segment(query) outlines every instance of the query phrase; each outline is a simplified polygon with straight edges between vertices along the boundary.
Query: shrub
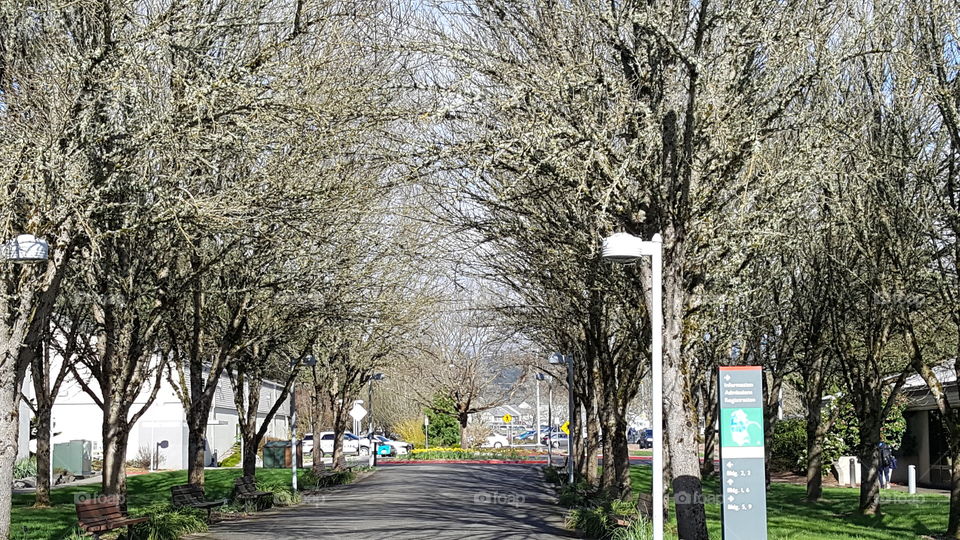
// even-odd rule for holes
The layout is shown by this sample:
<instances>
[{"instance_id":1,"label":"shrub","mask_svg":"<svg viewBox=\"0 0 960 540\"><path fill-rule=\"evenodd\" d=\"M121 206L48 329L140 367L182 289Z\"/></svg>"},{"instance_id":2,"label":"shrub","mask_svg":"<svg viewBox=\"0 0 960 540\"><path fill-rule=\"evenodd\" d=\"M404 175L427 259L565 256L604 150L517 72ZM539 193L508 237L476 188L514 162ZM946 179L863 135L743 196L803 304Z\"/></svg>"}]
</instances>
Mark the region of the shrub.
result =
<instances>
[{"instance_id":1,"label":"shrub","mask_svg":"<svg viewBox=\"0 0 960 540\"><path fill-rule=\"evenodd\" d=\"M126 462L127 467L142 469L149 469L153 463L154 457L157 461L156 466L159 469L164 460L163 456L159 454L155 456L153 455L149 446L141 446L136 457Z\"/></svg>"},{"instance_id":2,"label":"shrub","mask_svg":"<svg viewBox=\"0 0 960 540\"><path fill-rule=\"evenodd\" d=\"M305 475L304 482L306 486L321 488L344 484L348 484L352 482L356 479L356 470L366 470L366 468L357 467L353 469L347 469L339 471L333 471L318 478L314 474L311 468Z\"/></svg>"},{"instance_id":3,"label":"shrub","mask_svg":"<svg viewBox=\"0 0 960 540\"><path fill-rule=\"evenodd\" d=\"M481 423L475 423L477 422L468 424L464 431L464 436L470 446L478 445L483 443L487 436L493 434L493 430L488 425Z\"/></svg>"},{"instance_id":4,"label":"shrub","mask_svg":"<svg viewBox=\"0 0 960 540\"><path fill-rule=\"evenodd\" d=\"M552 467L543 467L545 481L549 483L558 485L563 483L564 478L559 467L554 466Z\"/></svg>"},{"instance_id":5,"label":"shrub","mask_svg":"<svg viewBox=\"0 0 960 540\"><path fill-rule=\"evenodd\" d=\"M614 540L649 540L653 538L652 524L644 516L637 516L632 518L631 524L626 527L619 527L614 530L611 539Z\"/></svg>"},{"instance_id":6,"label":"shrub","mask_svg":"<svg viewBox=\"0 0 960 540\"><path fill-rule=\"evenodd\" d=\"M14 466L13 475L14 480L29 477L36 477L37 473L37 463L35 457L29 457L17 461Z\"/></svg>"},{"instance_id":7,"label":"shrub","mask_svg":"<svg viewBox=\"0 0 960 540\"><path fill-rule=\"evenodd\" d=\"M780 420L775 426L770 448L771 456L770 468L773 470L801 472L797 469L801 456L805 453L806 445L806 420L798 418Z\"/></svg>"},{"instance_id":8,"label":"shrub","mask_svg":"<svg viewBox=\"0 0 960 540\"><path fill-rule=\"evenodd\" d=\"M581 530L585 537L590 538L608 538L612 533L612 529L614 525L610 519L607 511L602 507L580 507L570 511L566 518L566 527Z\"/></svg>"},{"instance_id":9,"label":"shrub","mask_svg":"<svg viewBox=\"0 0 960 540\"><path fill-rule=\"evenodd\" d=\"M235 467L240 465L241 456L240 447L240 443L238 442L233 445L230 450L231 453L225 458L221 461L220 466L223 467Z\"/></svg>"},{"instance_id":10,"label":"shrub","mask_svg":"<svg viewBox=\"0 0 960 540\"><path fill-rule=\"evenodd\" d=\"M273 504L276 506L290 506L299 503L301 499L299 492L294 492L291 485L284 482L276 481L267 482L261 481L257 481L257 489L261 491L273 492Z\"/></svg>"},{"instance_id":11,"label":"shrub","mask_svg":"<svg viewBox=\"0 0 960 540\"><path fill-rule=\"evenodd\" d=\"M431 443L440 446L450 446L459 445L460 441L460 425L454 412L454 405L453 400L446 396L438 394L434 399L431 408L425 412L430 421L428 429L429 433L429 439Z\"/></svg>"},{"instance_id":12,"label":"shrub","mask_svg":"<svg viewBox=\"0 0 960 540\"><path fill-rule=\"evenodd\" d=\"M571 484L563 484L559 491L558 500L560 505L568 507L582 507L591 506L597 503L599 498L599 493L597 487L585 481L581 481Z\"/></svg>"},{"instance_id":13,"label":"shrub","mask_svg":"<svg viewBox=\"0 0 960 540\"><path fill-rule=\"evenodd\" d=\"M422 418L415 418L401 421L394 426L394 430L399 438L404 441L411 443L417 448L421 448L425 447L425 436L423 422Z\"/></svg>"},{"instance_id":14,"label":"shrub","mask_svg":"<svg viewBox=\"0 0 960 540\"><path fill-rule=\"evenodd\" d=\"M138 516L149 516L151 521L133 526L130 537L142 540L177 540L185 535L207 531L208 527L205 520L205 514L197 510L185 508L175 509L168 503L160 503L139 509L131 514Z\"/></svg>"}]
</instances>

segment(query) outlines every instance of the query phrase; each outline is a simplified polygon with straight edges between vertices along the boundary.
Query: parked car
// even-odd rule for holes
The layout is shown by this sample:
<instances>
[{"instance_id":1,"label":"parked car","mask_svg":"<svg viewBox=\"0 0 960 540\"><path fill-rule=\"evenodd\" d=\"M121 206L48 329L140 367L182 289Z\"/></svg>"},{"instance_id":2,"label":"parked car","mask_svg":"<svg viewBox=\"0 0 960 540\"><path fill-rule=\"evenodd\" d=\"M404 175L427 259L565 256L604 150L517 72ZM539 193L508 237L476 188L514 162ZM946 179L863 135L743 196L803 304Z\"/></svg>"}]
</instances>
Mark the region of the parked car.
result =
<instances>
[{"instance_id":1,"label":"parked car","mask_svg":"<svg viewBox=\"0 0 960 540\"><path fill-rule=\"evenodd\" d=\"M480 446L483 448L500 448L506 446L510 446L510 442L506 436L499 434L493 434L486 437L484 441Z\"/></svg>"},{"instance_id":2,"label":"parked car","mask_svg":"<svg viewBox=\"0 0 960 540\"><path fill-rule=\"evenodd\" d=\"M302 439L302 449L303 453L311 453L314 445L313 439L313 435L308 433L308 434L304 435Z\"/></svg>"},{"instance_id":3,"label":"parked car","mask_svg":"<svg viewBox=\"0 0 960 540\"><path fill-rule=\"evenodd\" d=\"M413 445L407 442L394 440L381 435L374 435L374 439L377 441L379 446L388 446L391 448L390 455L401 455L409 453L413 449Z\"/></svg>"},{"instance_id":4,"label":"parked car","mask_svg":"<svg viewBox=\"0 0 960 540\"><path fill-rule=\"evenodd\" d=\"M346 454L369 455L370 451L370 446L368 441L360 438L349 432L343 433L343 452ZM328 431L320 433L319 440L319 455L322 457L333 453L334 439L334 432ZM313 434L307 434L304 438L305 443L304 452L307 452L306 442L309 436L310 443L309 446L311 452L315 445Z\"/></svg>"},{"instance_id":5,"label":"parked car","mask_svg":"<svg viewBox=\"0 0 960 540\"><path fill-rule=\"evenodd\" d=\"M566 444L569 437L567 434L561 431L555 431L551 433L543 436L540 442L545 445L549 445L554 448L558 448Z\"/></svg>"},{"instance_id":6,"label":"parked car","mask_svg":"<svg viewBox=\"0 0 960 540\"><path fill-rule=\"evenodd\" d=\"M516 439L519 441L533 441L537 433L535 430L527 430L517 436Z\"/></svg>"},{"instance_id":7,"label":"parked car","mask_svg":"<svg viewBox=\"0 0 960 540\"><path fill-rule=\"evenodd\" d=\"M652 429L646 429L641 431L636 441L633 441L641 448L652 448L653 444L653 434Z\"/></svg>"}]
</instances>

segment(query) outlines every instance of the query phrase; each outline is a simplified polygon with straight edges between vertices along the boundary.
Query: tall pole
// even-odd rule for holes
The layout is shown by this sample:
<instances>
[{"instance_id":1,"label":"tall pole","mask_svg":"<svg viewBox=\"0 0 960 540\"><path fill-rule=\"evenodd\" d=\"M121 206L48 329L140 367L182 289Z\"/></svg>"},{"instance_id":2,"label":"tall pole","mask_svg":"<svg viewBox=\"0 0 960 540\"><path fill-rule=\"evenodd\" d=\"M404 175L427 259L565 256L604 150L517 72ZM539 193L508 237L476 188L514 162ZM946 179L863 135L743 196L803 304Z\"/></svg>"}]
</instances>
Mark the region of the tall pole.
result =
<instances>
[{"instance_id":1,"label":"tall pole","mask_svg":"<svg viewBox=\"0 0 960 540\"><path fill-rule=\"evenodd\" d=\"M294 383L291 390L290 397L290 414L291 460L292 486L293 492L296 493L298 489L297 480L297 457L296 434L296 383ZM319 440L314 442L319 445Z\"/></svg>"},{"instance_id":2,"label":"tall pole","mask_svg":"<svg viewBox=\"0 0 960 540\"><path fill-rule=\"evenodd\" d=\"M540 397L540 390L539 386L541 378L539 377L543 374L538 374L536 381L536 424L534 429L535 433L536 446L541 446L540 433L541 428Z\"/></svg>"},{"instance_id":3,"label":"tall pole","mask_svg":"<svg viewBox=\"0 0 960 540\"><path fill-rule=\"evenodd\" d=\"M652 283L651 287L652 321L652 389L653 411L653 475L652 484L653 506L653 540L662 540L664 524L663 445L663 319L662 276L662 240L659 234L653 237L654 248L651 254Z\"/></svg>"},{"instance_id":4,"label":"tall pole","mask_svg":"<svg viewBox=\"0 0 960 540\"><path fill-rule=\"evenodd\" d=\"M552 468L552 457L553 435L552 405L553 391L552 384L548 386L548 436L550 439L547 444L548 454L548 466ZM538 436L538 442L540 439L539 434Z\"/></svg>"},{"instance_id":5,"label":"tall pole","mask_svg":"<svg viewBox=\"0 0 960 540\"><path fill-rule=\"evenodd\" d=\"M568 418L568 426L569 430L568 443L568 456L567 460L568 470L568 485L574 484L574 465L573 461L574 455L574 435L576 431L574 423L574 412L575 408L574 389L574 376L573 355L568 355L566 359L568 374L568 399L569 403Z\"/></svg>"},{"instance_id":6,"label":"tall pole","mask_svg":"<svg viewBox=\"0 0 960 540\"><path fill-rule=\"evenodd\" d=\"M368 439L371 453L372 453L371 463L375 466L377 462L377 449L378 445L374 443L373 426L373 405L372 401L374 380L372 377L369 382L368 395Z\"/></svg>"}]
</instances>

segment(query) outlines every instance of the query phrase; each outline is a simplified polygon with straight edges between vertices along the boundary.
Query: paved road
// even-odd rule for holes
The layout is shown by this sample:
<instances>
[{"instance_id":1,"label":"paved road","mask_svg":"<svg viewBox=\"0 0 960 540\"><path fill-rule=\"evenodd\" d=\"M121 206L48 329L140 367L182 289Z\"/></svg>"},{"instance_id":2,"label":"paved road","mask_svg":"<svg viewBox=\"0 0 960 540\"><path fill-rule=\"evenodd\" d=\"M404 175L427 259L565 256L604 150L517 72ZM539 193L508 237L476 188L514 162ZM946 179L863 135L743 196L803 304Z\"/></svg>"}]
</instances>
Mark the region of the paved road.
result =
<instances>
[{"instance_id":1,"label":"paved road","mask_svg":"<svg viewBox=\"0 0 960 540\"><path fill-rule=\"evenodd\" d=\"M369 476L352 485L339 487L314 498L305 498L305 503L297 508L267 511L247 520L220 523L212 527L209 533L188 537L197 540L258 540L266 538L290 539L294 538L355 539L439 538L480 540L509 538L520 539L545 539L574 537L563 528L563 509L554 504L551 490L544 485L538 467L522 465L385 465Z\"/></svg>"}]
</instances>

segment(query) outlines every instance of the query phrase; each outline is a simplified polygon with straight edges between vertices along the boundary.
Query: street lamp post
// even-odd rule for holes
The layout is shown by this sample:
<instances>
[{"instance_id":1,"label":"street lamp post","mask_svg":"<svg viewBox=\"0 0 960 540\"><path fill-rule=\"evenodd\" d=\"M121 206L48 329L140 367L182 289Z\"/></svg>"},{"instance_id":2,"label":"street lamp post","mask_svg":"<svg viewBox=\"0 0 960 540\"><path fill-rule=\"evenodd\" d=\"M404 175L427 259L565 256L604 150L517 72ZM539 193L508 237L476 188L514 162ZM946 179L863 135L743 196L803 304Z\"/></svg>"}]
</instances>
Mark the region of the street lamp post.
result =
<instances>
[{"instance_id":1,"label":"street lamp post","mask_svg":"<svg viewBox=\"0 0 960 540\"><path fill-rule=\"evenodd\" d=\"M602 254L604 259L623 264L629 264L645 256L651 257L651 329L653 425L653 458L652 469L653 526L653 540L662 540L664 520L663 507L664 502L663 467L663 399L662 360L663 352L662 255L663 248L662 239L659 234L655 234L650 241L644 241L637 237L626 233L617 233L603 239Z\"/></svg>"},{"instance_id":2,"label":"street lamp post","mask_svg":"<svg viewBox=\"0 0 960 540\"><path fill-rule=\"evenodd\" d=\"M18 264L36 264L48 262L49 257L49 245L46 241L31 234L21 234L0 246L0 257L7 262ZM49 482L48 491L52 488L54 471L53 462L53 431L52 426L48 431L48 462ZM44 360L49 364L49 346L50 342L49 325L47 325L47 334L44 344Z\"/></svg>"},{"instance_id":3,"label":"street lamp post","mask_svg":"<svg viewBox=\"0 0 960 540\"><path fill-rule=\"evenodd\" d=\"M576 431L574 423L575 398L574 395L574 358L570 355L563 355L559 353L553 353L548 360L552 364L557 364L566 365L567 369L568 399L568 427L569 431L568 440L568 455L567 459L568 477L568 482L571 486L574 482L574 438ZM553 441L551 436L551 446Z\"/></svg>"},{"instance_id":4,"label":"street lamp post","mask_svg":"<svg viewBox=\"0 0 960 540\"><path fill-rule=\"evenodd\" d=\"M384 373L375 373L370 376L368 392L368 438L372 455L372 464L376 467L378 454L377 450L379 445L374 442L373 409L373 383L384 379Z\"/></svg>"},{"instance_id":5,"label":"street lamp post","mask_svg":"<svg viewBox=\"0 0 960 540\"><path fill-rule=\"evenodd\" d=\"M536 446L539 447L542 445L541 438L541 414L540 410L541 406L540 395L540 381L545 380L545 375L542 373L537 373L535 377L536 381L536 416L535 423L536 421L535 432Z\"/></svg>"},{"instance_id":6,"label":"street lamp post","mask_svg":"<svg viewBox=\"0 0 960 540\"><path fill-rule=\"evenodd\" d=\"M553 388L552 383L548 385L548 436L551 436L553 432L552 407L553 397ZM548 466L552 468L552 436L547 445L548 455Z\"/></svg>"}]
</instances>

